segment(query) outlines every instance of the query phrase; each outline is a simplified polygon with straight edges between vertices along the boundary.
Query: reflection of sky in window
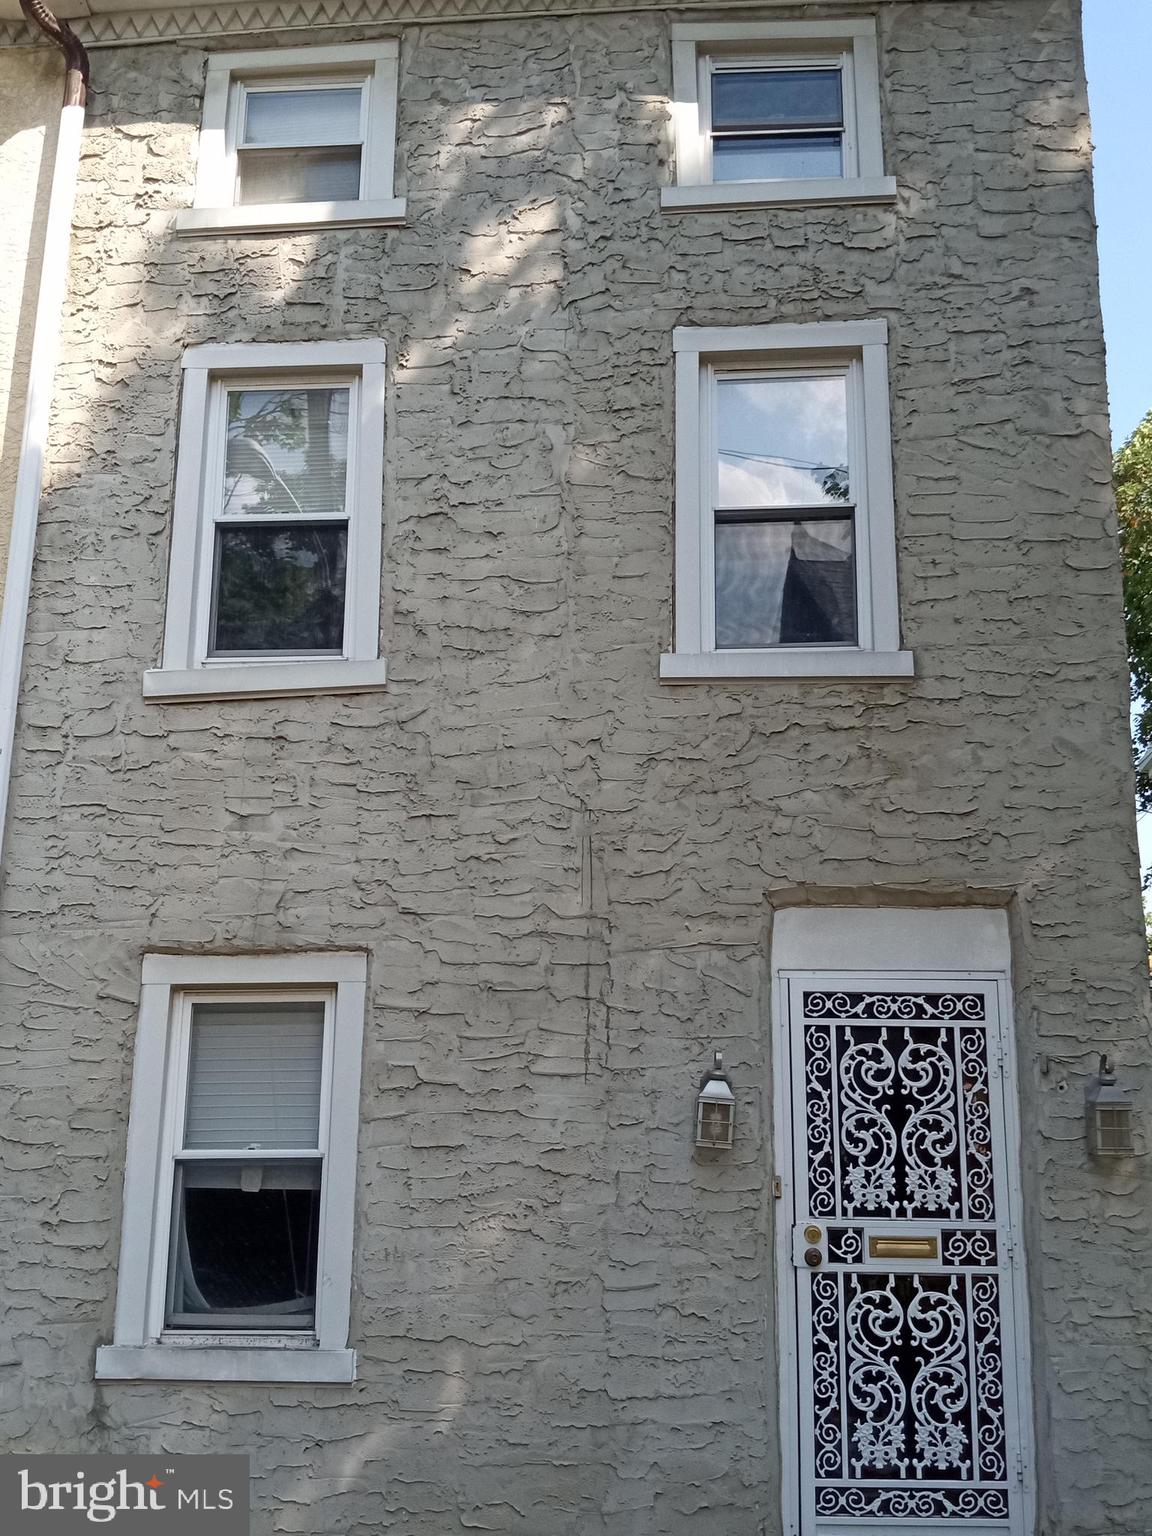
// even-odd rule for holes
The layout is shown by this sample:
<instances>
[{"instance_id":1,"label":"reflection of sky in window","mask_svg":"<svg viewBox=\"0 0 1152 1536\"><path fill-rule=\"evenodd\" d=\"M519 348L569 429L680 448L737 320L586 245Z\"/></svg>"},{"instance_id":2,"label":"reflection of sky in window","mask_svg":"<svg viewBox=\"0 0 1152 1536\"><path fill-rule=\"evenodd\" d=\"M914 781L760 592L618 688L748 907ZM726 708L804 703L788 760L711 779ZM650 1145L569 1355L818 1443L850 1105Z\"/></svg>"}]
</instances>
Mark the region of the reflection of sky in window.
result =
<instances>
[{"instance_id":1,"label":"reflection of sky in window","mask_svg":"<svg viewBox=\"0 0 1152 1536\"><path fill-rule=\"evenodd\" d=\"M805 379L759 378L718 380L717 385L720 508L820 505L843 505L847 461L847 424L846 379L841 375ZM824 483L835 470L842 471L835 482L842 494L830 494Z\"/></svg>"},{"instance_id":2,"label":"reflection of sky in window","mask_svg":"<svg viewBox=\"0 0 1152 1536\"><path fill-rule=\"evenodd\" d=\"M258 514L323 514L343 511L347 468L349 390L345 388L230 390L227 403L227 446L223 511L229 515Z\"/></svg>"}]
</instances>

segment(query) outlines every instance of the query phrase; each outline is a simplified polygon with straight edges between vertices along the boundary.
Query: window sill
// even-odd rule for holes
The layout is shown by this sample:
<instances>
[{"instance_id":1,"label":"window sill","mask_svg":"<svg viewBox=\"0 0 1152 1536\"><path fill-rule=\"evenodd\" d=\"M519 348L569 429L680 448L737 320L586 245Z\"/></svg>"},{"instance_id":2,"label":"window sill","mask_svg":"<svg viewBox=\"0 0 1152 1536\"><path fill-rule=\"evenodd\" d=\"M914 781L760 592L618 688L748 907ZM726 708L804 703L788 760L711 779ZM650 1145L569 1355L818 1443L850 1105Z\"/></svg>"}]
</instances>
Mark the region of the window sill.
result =
<instances>
[{"instance_id":1,"label":"window sill","mask_svg":"<svg viewBox=\"0 0 1152 1536\"><path fill-rule=\"evenodd\" d=\"M337 659L208 665L186 670L159 668L143 673L143 697L148 702L192 702L226 698L251 699L280 696L300 696L380 691L387 686L387 661L383 657L373 662Z\"/></svg>"},{"instance_id":2,"label":"window sill","mask_svg":"<svg viewBox=\"0 0 1152 1536\"><path fill-rule=\"evenodd\" d=\"M897 184L894 177L849 179L831 178L772 182L754 181L667 186L660 189L661 210L671 213L728 208L849 204L893 204L897 199Z\"/></svg>"},{"instance_id":3,"label":"window sill","mask_svg":"<svg viewBox=\"0 0 1152 1536\"><path fill-rule=\"evenodd\" d=\"M183 209L174 214L172 226L176 232L184 234L225 235L302 230L319 227L354 227L403 224L406 214L406 200L402 198L376 200L299 204L275 204Z\"/></svg>"},{"instance_id":4,"label":"window sill","mask_svg":"<svg viewBox=\"0 0 1152 1536\"><path fill-rule=\"evenodd\" d=\"M196 1381L217 1382L352 1383L356 1376L356 1351L272 1346L250 1347L151 1344L140 1346L113 1345L97 1347L95 1377L97 1381Z\"/></svg>"},{"instance_id":5,"label":"window sill","mask_svg":"<svg viewBox=\"0 0 1152 1536\"><path fill-rule=\"evenodd\" d=\"M914 657L911 651L879 652L845 649L711 652L707 653L664 653L660 659L660 680L666 683L729 682L763 680L802 680L880 682L907 679L914 677Z\"/></svg>"}]
</instances>

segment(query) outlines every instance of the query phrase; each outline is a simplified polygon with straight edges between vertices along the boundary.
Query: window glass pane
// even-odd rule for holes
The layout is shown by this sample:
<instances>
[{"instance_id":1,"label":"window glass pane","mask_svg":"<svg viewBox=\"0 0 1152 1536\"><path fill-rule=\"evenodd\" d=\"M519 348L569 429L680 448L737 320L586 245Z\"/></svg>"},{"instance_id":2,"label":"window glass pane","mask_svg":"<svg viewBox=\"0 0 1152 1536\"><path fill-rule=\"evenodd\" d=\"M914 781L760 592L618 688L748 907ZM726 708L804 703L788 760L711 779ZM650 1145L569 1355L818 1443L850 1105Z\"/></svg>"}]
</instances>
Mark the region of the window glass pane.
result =
<instances>
[{"instance_id":1,"label":"window glass pane","mask_svg":"<svg viewBox=\"0 0 1152 1536\"><path fill-rule=\"evenodd\" d=\"M361 163L362 153L359 145L347 148L272 150L241 150L238 156L237 204L244 205L279 203L356 201L360 195Z\"/></svg>"},{"instance_id":2,"label":"window glass pane","mask_svg":"<svg viewBox=\"0 0 1152 1536\"><path fill-rule=\"evenodd\" d=\"M245 92L245 123L241 143L248 146L358 144L361 139L361 114L362 86L351 86L261 90L250 88Z\"/></svg>"},{"instance_id":3,"label":"window glass pane","mask_svg":"<svg viewBox=\"0 0 1152 1536\"><path fill-rule=\"evenodd\" d=\"M191 1149L268 1147L281 1148L315 1148L318 1144L324 1006L322 1002L285 1000L250 1003L198 1003L193 1006L184 1146Z\"/></svg>"},{"instance_id":4,"label":"window glass pane","mask_svg":"<svg viewBox=\"0 0 1152 1536\"><path fill-rule=\"evenodd\" d=\"M841 135L810 134L802 136L787 136L714 138L713 143L713 181L718 182L765 180L835 178L843 176Z\"/></svg>"},{"instance_id":5,"label":"window glass pane","mask_svg":"<svg viewBox=\"0 0 1152 1536\"><path fill-rule=\"evenodd\" d=\"M218 525L213 614L209 650L212 655L283 652L317 652L341 654L343 647L347 546L347 524L303 524L283 522L273 526Z\"/></svg>"},{"instance_id":6,"label":"window glass pane","mask_svg":"<svg viewBox=\"0 0 1152 1536\"><path fill-rule=\"evenodd\" d=\"M737 131L761 128L843 127L842 82L840 69L827 69L763 70L715 70L711 76L712 128Z\"/></svg>"},{"instance_id":7,"label":"window glass pane","mask_svg":"<svg viewBox=\"0 0 1152 1536\"><path fill-rule=\"evenodd\" d=\"M319 1160L299 1163L217 1162L180 1164L177 1169L169 1293L169 1327L305 1329L314 1325L321 1172Z\"/></svg>"},{"instance_id":8,"label":"window glass pane","mask_svg":"<svg viewBox=\"0 0 1152 1536\"><path fill-rule=\"evenodd\" d=\"M720 649L758 648L778 645L856 643L855 568L851 519L811 521L789 520L753 523L716 524L715 563L716 646Z\"/></svg>"},{"instance_id":9,"label":"window glass pane","mask_svg":"<svg viewBox=\"0 0 1152 1536\"><path fill-rule=\"evenodd\" d=\"M719 379L716 386L720 508L763 508L848 504L851 498L848 464L847 381L843 374L806 378L775 378Z\"/></svg>"},{"instance_id":10,"label":"window glass pane","mask_svg":"<svg viewBox=\"0 0 1152 1536\"><path fill-rule=\"evenodd\" d=\"M227 394L227 438L222 515L229 516L253 514L319 515L344 512L347 476L349 388L234 389Z\"/></svg>"}]
</instances>

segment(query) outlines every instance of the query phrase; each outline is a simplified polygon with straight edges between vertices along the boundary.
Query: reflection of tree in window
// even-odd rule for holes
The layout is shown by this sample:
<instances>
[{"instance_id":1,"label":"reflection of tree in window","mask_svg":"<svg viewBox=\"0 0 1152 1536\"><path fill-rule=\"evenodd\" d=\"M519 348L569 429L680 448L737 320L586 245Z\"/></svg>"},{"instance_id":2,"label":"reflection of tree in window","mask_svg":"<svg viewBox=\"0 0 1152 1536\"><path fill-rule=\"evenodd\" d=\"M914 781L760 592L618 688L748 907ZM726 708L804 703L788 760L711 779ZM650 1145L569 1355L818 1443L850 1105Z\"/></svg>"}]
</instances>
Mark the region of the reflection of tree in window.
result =
<instances>
[{"instance_id":1,"label":"reflection of tree in window","mask_svg":"<svg viewBox=\"0 0 1152 1536\"><path fill-rule=\"evenodd\" d=\"M252 514L318 515L338 512L344 509L347 467L349 393L346 388L282 390L235 390L228 395L227 452L223 515Z\"/></svg>"},{"instance_id":2,"label":"reflection of tree in window","mask_svg":"<svg viewBox=\"0 0 1152 1536\"><path fill-rule=\"evenodd\" d=\"M262 652L342 652L347 552L347 523L344 519L347 472L349 392L347 388L298 388L273 390L234 390L228 394L226 459L222 520L218 526L211 651L214 655Z\"/></svg>"}]
</instances>

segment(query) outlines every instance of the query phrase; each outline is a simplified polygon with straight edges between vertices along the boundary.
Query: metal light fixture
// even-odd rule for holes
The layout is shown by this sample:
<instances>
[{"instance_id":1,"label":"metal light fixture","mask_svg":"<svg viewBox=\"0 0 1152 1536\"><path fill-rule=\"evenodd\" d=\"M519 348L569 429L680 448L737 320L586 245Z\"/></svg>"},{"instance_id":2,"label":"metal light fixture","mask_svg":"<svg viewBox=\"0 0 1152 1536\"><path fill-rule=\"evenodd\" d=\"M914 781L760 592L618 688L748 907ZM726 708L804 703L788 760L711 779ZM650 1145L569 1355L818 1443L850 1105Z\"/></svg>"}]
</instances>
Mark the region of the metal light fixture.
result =
<instances>
[{"instance_id":1,"label":"metal light fixture","mask_svg":"<svg viewBox=\"0 0 1152 1536\"><path fill-rule=\"evenodd\" d=\"M1107 1055L1101 1055L1097 1080L1086 1089L1086 1109L1088 1148L1091 1156L1106 1159L1132 1156L1135 1151L1132 1095L1128 1090L1118 1087L1116 1073Z\"/></svg>"},{"instance_id":2,"label":"metal light fixture","mask_svg":"<svg viewBox=\"0 0 1152 1536\"><path fill-rule=\"evenodd\" d=\"M730 1081L724 1072L722 1054L716 1051L713 1066L702 1078L696 1101L696 1147L713 1150L727 1150L733 1146L735 1098Z\"/></svg>"}]
</instances>

